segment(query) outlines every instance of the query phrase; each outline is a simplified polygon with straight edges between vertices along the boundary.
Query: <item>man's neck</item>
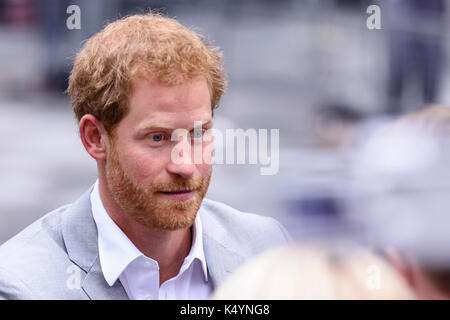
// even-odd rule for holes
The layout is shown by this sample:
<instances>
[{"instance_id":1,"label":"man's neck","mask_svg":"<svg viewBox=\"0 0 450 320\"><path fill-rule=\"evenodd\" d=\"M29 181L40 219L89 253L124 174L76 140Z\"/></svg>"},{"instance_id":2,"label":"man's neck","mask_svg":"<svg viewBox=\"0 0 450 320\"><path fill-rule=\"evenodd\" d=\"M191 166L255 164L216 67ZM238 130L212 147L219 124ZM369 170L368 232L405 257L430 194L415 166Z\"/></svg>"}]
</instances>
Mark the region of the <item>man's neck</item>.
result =
<instances>
[{"instance_id":1,"label":"man's neck","mask_svg":"<svg viewBox=\"0 0 450 320\"><path fill-rule=\"evenodd\" d=\"M183 263L185 258L189 253L192 243L192 233L191 228L169 231L153 230L137 222L128 214L121 209L113 199L105 183L99 182L99 187L100 197L107 213L110 217L124 233L136 247L139 250L146 256L158 262L160 274L160 285L167 280L177 275Z\"/></svg>"}]
</instances>

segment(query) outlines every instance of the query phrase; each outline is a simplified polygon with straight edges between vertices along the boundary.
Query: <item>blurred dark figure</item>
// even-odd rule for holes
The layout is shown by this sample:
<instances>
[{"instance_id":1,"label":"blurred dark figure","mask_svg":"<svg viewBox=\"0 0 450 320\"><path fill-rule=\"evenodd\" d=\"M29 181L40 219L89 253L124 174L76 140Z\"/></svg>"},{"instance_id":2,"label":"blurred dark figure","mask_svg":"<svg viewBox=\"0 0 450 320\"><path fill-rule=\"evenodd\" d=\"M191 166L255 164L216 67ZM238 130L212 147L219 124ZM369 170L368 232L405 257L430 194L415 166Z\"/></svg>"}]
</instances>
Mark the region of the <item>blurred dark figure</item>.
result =
<instances>
[{"instance_id":1,"label":"blurred dark figure","mask_svg":"<svg viewBox=\"0 0 450 320\"><path fill-rule=\"evenodd\" d=\"M445 0L389 0L383 2L382 11L386 27L389 32L389 68L387 113L396 114L403 112L405 103L404 94L407 84L415 84L420 90L421 96L417 102L417 107L426 104L436 103L440 80L443 60L443 39L445 16Z\"/></svg>"},{"instance_id":2,"label":"blurred dark figure","mask_svg":"<svg viewBox=\"0 0 450 320\"><path fill-rule=\"evenodd\" d=\"M107 21L112 21L132 13L143 13L147 12L151 9L163 12L169 12L168 8L172 9L174 1L148 0L36 0L39 12L41 32L46 46L46 52L44 64L45 82L45 89L48 91L64 92L67 86L73 58L82 45L84 41L97 32L100 31ZM69 30L66 26L66 22L69 15L66 9L71 5L79 5L81 14L81 29L77 30Z\"/></svg>"},{"instance_id":3,"label":"blurred dark figure","mask_svg":"<svg viewBox=\"0 0 450 320\"><path fill-rule=\"evenodd\" d=\"M365 120L365 115L355 108L346 104L334 102L319 108L319 111L316 117L315 131L321 145L328 147L344 147L350 145L353 141L355 137L357 127Z\"/></svg>"},{"instance_id":4,"label":"blurred dark figure","mask_svg":"<svg viewBox=\"0 0 450 320\"><path fill-rule=\"evenodd\" d=\"M36 16L36 8L35 4L33 0L0 0L0 23L5 23L11 26L18 27L29 27L35 24Z\"/></svg>"},{"instance_id":5,"label":"blurred dark figure","mask_svg":"<svg viewBox=\"0 0 450 320\"><path fill-rule=\"evenodd\" d=\"M70 4L68 0L37 0L39 8L41 30L46 50L44 64L44 75L45 79L44 86L46 90L63 92L67 87L67 81L69 74L68 62L69 54L67 50L67 45L68 31L66 27L66 9Z\"/></svg>"},{"instance_id":6,"label":"blurred dark figure","mask_svg":"<svg viewBox=\"0 0 450 320\"><path fill-rule=\"evenodd\" d=\"M295 221L297 228L292 233L297 239L306 240L327 240L347 237L347 235L357 231L358 225L347 219L348 216L347 211L348 195L343 191L344 187L339 190L333 190L337 187L332 188L312 186L309 186L309 191L305 191L299 190L296 198L286 201L286 207L291 215L291 221Z\"/></svg>"}]
</instances>

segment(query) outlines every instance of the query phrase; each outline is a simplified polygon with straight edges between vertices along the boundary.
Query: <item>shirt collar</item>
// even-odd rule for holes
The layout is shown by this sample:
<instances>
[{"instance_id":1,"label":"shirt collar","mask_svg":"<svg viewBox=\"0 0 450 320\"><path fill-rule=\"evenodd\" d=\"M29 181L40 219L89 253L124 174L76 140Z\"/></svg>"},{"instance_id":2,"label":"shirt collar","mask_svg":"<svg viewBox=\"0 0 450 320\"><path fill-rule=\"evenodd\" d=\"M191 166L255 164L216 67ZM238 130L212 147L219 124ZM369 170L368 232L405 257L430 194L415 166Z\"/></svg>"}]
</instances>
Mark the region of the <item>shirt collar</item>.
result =
<instances>
[{"instance_id":1,"label":"shirt collar","mask_svg":"<svg viewBox=\"0 0 450 320\"><path fill-rule=\"evenodd\" d=\"M108 284L112 286L133 260L144 255L131 241L110 217L106 211L101 200L99 190L99 183L97 179L90 196L91 206L94 220L97 226L98 236L99 259L104 277ZM205 280L208 281L207 265L203 247L203 236L201 220L198 212L192 228L193 233L191 249L180 270L180 274L190 267L196 258L200 261Z\"/></svg>"}]
</instances>

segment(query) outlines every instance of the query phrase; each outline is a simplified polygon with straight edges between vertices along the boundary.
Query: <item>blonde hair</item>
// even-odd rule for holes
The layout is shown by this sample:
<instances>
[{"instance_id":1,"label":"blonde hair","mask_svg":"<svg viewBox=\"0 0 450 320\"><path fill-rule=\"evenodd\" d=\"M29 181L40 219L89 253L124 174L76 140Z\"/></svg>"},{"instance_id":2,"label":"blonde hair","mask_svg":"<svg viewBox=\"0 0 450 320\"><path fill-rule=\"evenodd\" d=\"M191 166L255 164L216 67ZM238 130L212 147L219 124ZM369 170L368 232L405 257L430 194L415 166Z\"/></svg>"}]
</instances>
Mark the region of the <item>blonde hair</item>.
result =
<instances>
[{"instance_id":1,"label":"blonde hair","mask_svg":"<svg viewBox=\"0 0 450 320\"><path fill-rule=\"evenodd\" d=\"M272 249L252 259L241 267L216 289L213 295L213 299L235 299L239 300L254 299L258 300L275 299L287 299L291 300L316 299L414 299L413 295L405 281L385 262L373 255L360 249L351 249L333 250L319 246L294 245Z\"/></svg>"},{"instance_id":2,"label":"blonde hair","mask_svg":"<svg viewBox=\"0 0 450 320\"><path fill-rule=\"evenodd\" d=\"M217 48L205 43L199 34L186 28L175 20L156 13L129 16L109 24L88 40L76 57L69 81L68 93L70 94L73 109L78 121L86 114L91 114L101 121L110 134L115 126L129 112L127 104L132 87L132 80L138 77L154 77L164 84L171 85L178 84L195 76L202 76L206 79L210 93L212 111L217 107L220 99L226 89L227 82L222 63L222 55Z\"/></svg>"}]
</instances>

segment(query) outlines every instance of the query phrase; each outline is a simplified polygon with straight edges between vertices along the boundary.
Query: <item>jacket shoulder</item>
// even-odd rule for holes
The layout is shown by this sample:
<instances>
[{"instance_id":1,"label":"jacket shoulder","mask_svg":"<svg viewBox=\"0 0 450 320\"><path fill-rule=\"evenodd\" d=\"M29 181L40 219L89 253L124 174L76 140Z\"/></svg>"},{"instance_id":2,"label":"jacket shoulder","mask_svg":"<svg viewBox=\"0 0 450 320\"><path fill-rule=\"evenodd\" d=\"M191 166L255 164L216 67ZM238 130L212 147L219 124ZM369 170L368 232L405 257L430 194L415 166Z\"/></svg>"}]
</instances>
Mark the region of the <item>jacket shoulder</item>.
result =
<instances>
[{"instance_id":1,"label":"jacket shoulder","mask_svg":"<svg viewBox=\"0 0 450 320\"><path fill-rule=\"evenodd\" d=\"M48 281L45 279L53 279L61 274L65 274L69 261L62 235L61 219L68 206L64 206L51 212L34 222L16 235L0 246L0 299L32 299L39 298L40 292L33 292L33 288L39 287L35 284L43 283L47 283L50 290L52 281Z\"/></svg>"},{"instance_id":2,"label":"jacket shoulder","mask_svg":"<svg viewBox=\"0 0 450 320\"><path fill-rule=\"evenodd\" d=\"M57 245L60 249L64 249L61 228L61 216L67 210L68 204L55 210L45 215L28 226L13 237L0 246L0 257L5 259L0 259L0 268L4 262L16 255L24 250L30 250L34 251L42 247L43 243Z\"/></svg>"},{"instance_id":3,"label":"jacket shoulder","mask_svg":"<svg viewBox=\"0 0 450 320\"><path fill-rule=\"evenodd\" d=\"M276 219L251 213L240 211L224 203L205 198L202 204L201 220L204 225L204 234L208 237L212 238L225 246L235 248L245 255L252 255L263 251L271 247L283 244L291 241L291 237L286 230Z\"/></svg>"}]
</instances>

